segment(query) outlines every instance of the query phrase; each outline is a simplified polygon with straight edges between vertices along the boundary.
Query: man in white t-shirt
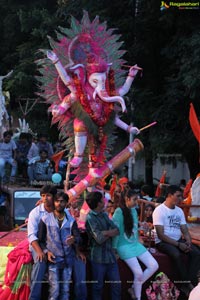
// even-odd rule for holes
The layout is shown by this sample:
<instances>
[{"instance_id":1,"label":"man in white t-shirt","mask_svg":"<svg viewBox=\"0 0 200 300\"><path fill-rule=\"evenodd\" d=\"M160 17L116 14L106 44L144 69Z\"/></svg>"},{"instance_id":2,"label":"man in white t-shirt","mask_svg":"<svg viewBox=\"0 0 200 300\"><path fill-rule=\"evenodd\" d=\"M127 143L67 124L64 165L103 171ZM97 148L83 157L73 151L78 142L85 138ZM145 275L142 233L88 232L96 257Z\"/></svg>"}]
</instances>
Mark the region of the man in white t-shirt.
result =
<instances>
[{"instance_id":1,"label":"man in white t-shirt","mask_svg":"<svg viewBox=\"0 0 200 300\"><path fill-rule=\"evenodd\" d=\"M190 291L193 287L192 284L196 284L196 277L198 269L200 269L200 252L199 248L192 244L190 235L187 226L183 210L176 205L182 200L182 192L179 187L174 185L170 185L167 189L166 194L166 200L161 205L157 206L153 213L153 223L155 227L156 231L156 236L155 243L158 250L169 255L172 259L175 267L180 277L180 281L182 281L180 288L188 295ZM189 267L188 271L183 259L182 253L188 254L189 258Z\"/></svg>"},{"instance_id":2,"label":"man in white t-shirt","mask_svg":"<svg viewBox=\"0 0 200 300\"><path fill-rule=\"evenodd\" d=\"M11 138L12 137L10 131L6 131L3 135L3 140L4 141L0 142L0 176L2 181L4 180L5 172L5 165L6 163L10 164L12 168L11 171L11 181L13 180L17 170L16 153L16 149L17 147L15 143Z\"/></svg>"}]
</instances>

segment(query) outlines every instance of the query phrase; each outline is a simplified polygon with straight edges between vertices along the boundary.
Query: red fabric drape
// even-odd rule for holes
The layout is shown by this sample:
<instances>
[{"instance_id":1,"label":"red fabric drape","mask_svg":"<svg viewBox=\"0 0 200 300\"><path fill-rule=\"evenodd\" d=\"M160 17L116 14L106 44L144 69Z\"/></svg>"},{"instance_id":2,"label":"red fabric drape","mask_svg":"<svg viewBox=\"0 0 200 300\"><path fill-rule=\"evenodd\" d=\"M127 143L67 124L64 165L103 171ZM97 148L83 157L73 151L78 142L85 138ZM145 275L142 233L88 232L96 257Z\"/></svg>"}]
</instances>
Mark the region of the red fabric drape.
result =
<instances>
[{"instance_id":1,"label":"red fabric drape","mask_svg":"<svg viewBox=\"0 0 200 300\"><path fill-rule=\"evenodd\" d=\"M3 286L0 289L0 300L28 300L30 291L30 279L32 264L32 256L29 250L29 244L27 238L19 244L8 254L8 260L5 275Z\"/></svg>"},{"instance_id":2,"label":"red fabric drape","mask_svg":"<svg viewBox=\"0 0 200 300\"><path fill-rule=\"evenodd\" d=\"M29 248L29 244L27 239L18 244L18 246L13 249L8 255L8 259L5 276L5 280L4 280L6 285L12 285L16 278L22 265L23 264L27 264L32 262L32 256L28 249Z\"/></svg>"}]
</instances>

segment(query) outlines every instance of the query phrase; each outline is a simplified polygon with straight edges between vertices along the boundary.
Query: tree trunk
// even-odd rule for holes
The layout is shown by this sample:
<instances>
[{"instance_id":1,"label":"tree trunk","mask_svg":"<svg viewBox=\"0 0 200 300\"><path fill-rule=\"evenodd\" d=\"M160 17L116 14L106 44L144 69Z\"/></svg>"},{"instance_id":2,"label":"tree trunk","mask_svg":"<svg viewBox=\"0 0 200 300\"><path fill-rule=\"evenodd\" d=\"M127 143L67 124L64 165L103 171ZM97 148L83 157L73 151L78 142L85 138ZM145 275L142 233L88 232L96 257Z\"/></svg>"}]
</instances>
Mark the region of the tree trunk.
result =
<instances>
[{"instance_id":1,"label":"tree trunk","mask_svg":"<svg viewBox=\"0 0 200 300\"><path fill-rule=\"evenodd\" d=\"M153 185L153 164L152 151L146 146L147 147L145 153L145 183L149 185Z\"/></svg>"}]
</instances>

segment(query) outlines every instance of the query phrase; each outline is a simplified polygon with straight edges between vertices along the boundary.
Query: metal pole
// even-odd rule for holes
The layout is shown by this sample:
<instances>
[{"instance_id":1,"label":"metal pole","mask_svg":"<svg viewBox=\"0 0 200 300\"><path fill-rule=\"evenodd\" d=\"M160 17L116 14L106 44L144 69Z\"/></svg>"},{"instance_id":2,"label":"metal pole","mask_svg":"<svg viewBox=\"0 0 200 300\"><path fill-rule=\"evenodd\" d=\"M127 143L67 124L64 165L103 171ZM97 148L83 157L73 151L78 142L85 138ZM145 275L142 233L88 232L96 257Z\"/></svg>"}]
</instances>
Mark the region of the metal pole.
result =
<instances>
[{"instance_id":1,"label":"metal pole","mask_svg":"<svg viewBox=\"0 0 200 300\"><path fill-rule=\"evenodd\" d=\"M132 181L133 179L133 165L132 160L133 160L131 156L128 161L128 177L129 181ZM130 145L133 141L133 134L130 133L129 136L129 143ZM129 124L132 126L133 126L133 123Z\"/></svg>"}]
</instances>

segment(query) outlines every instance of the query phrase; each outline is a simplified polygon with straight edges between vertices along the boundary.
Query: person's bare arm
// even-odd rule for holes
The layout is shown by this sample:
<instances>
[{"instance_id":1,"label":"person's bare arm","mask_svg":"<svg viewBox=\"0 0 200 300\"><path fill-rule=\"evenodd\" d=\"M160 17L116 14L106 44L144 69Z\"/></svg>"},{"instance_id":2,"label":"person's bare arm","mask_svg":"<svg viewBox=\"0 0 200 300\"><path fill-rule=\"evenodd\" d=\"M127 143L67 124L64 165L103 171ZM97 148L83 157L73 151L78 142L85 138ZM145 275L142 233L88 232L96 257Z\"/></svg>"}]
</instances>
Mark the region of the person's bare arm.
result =
<instances>
[{"instance_id":1,"label":"person's bare arm","mask_svg":"<svg viewBox=\"0 0 200 300\"><path fill-rule=\"evenodd\" d=\"M191 238L188 228L186 224L182 224L184 225L181 225L181 228L182 236L183 234L185 241L186 239L186 243L185 243L188 247L188 251L190 250L191 244Z\"/></svg>"},{"instance_id":2,"label":"person's bare arm","mask_svg":"<svg viewBox=\"0 0 200 300\"><path fill-rule=\"evenodd\" d=\"M179 242L173 239L172 239L166 235L164 233L164 226L159 225L155 225L156 233L157 231L158 238L164 242L168 243L174 246L179 248L180 250L184 252L188 252L189 251L189 247L187 243Z\"/></svg>"},{"instance_id":3,"label":"person's bare arm","mask_svg":"<svg viewBox=\"0 0 200 300\"><path fill-rule=\"evenodd\" d=\"M186 224L182 224L184 225L181 225L181 231L186 241L186 242L191 243L191 238L190 234L188 230L188 228Z\"/></svg>"},{"instance_id":4,"label":"person's bare arm","mask_svg":"<svg viewBox=\"0 0 200 300\"><path fill-rule=\"evenodd\" d=\"M178 242L176 240L172 239L166 235L164 233L164 226L160 225L155 225L156 232L158 236L159 239L164 242L168 243L177 247L178 247Z\"/></svg>"},{"instance_id":5,"label":"person's bare arm","mask_svg":"<svg viewBox=\"0 0 200 300\"><path fill-rule=\"evenodd\" d=\"M139 198L141 199L137 199L138 204L142 204L143 203L147 205L147 204L153 206L151 207L155 207L159 205L161 203L155 203L157 202L150 201L143 199Z\"/></svg>"},{"instance_id":6,"label":"person's bare arm","mask_svg":"<svg viewBox=\"0 0 200 300\"><path fill-rule=\"evenodd\" d=\"M52 263L55 263L55 255L50 251L48 251L47 254L48 261Z\"/></svg>"},{"instance_id":7,"label":"person's bare arm","mask_svg":"<svg viewBox=\"0 0 200 300\"><path fill-rule=\"evenodd\" d=\"M44 200L40 199L36 202L35 206L38 206L44 202L42 201Z\"/></svg>"},{"instance_id":8,"label":"person's bare arm","mask_svg":"<svg viewBox=\"0 0 200 300\"><path fill-rule=\"evenodd\" d=\"M36 240L31 243L31 244L33 248L37 254L37 256L38 260L42 262L42 261L46 260L46 256L42 249L41 248L38 242L38 240Z\"/></svg>"}]
</instances>

